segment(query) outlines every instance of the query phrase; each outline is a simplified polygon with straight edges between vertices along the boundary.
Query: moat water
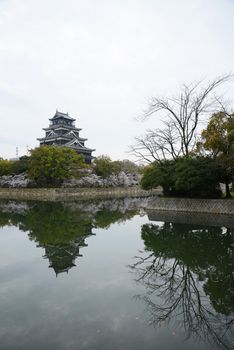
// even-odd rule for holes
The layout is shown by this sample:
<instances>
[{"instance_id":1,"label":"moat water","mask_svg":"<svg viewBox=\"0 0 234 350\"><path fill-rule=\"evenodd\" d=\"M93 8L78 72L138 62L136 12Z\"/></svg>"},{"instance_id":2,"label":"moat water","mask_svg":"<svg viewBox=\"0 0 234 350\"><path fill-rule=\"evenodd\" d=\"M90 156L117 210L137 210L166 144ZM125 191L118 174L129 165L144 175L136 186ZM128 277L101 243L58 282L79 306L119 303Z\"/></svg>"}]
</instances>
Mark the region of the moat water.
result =
<instances>
[{"instance_id":1,"label":"moat water","mask_svg":"<svg viewBox=\"0 0 234 350\"><path fill-rule=\"evenodd\" d=\"M138 208L142 200L136 199L124 199L93 202L59 203L18 202L8 201L0 202L0 349L21 349L25 350L58 349L128 349L190 350L229 349L234 348L234 268L234 222L233 218L154 212L148 213Z\"/></svg>"}]
</instances>

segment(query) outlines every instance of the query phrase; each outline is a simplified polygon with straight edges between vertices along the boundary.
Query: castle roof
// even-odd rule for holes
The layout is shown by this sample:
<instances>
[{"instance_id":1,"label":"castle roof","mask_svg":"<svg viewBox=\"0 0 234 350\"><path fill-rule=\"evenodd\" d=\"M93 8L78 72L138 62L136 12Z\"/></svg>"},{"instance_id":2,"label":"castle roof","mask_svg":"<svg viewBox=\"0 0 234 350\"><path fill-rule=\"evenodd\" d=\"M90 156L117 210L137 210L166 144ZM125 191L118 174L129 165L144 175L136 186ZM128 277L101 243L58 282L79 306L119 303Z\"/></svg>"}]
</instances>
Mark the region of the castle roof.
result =
<instances>
[{"instance_id":1,"label":"castle roof","mask_svg":"<svg viewBox=\"0 0 234 350\"><path fill-rule=\"evenodd\" d=\"M76 119L70 117L68 113L65 113L59 112L57 109L55 114L54 117L53 117L48 120L54 120L58 118L62 118L60 117L67 119L71 121L75 121Z\"/></svg>"},{"instance_id":2,"label":"castle roof","mask_svg":"<svg viewBox=\"0 0 234 350\"><path fill-rule=\"evenodd\" d=\"M53 130L51 129L70 131L68 130L81 131L82 129L83 128L78 128L73 125L66 125L62 124L59 124L55 125L50 125L49 127L45 128L43 128L43 130L48 131ZM50 121L52 119L51 117Z\"/></svg>"}]
</instances>

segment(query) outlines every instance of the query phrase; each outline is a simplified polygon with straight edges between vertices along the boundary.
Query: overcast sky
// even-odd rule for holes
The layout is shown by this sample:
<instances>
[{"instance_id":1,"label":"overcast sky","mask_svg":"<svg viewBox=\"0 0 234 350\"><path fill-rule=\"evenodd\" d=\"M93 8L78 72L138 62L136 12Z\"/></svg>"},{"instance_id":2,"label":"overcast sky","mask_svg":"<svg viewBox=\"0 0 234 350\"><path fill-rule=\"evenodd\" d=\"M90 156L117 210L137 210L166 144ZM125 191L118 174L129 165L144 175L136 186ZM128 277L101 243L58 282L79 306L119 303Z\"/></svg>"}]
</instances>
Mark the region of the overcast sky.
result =
<instances>
[{"instance_id":1,"label":"overcast sky","mask_svg":"<svg viewBox=\"0 0 234 350\"><path fill-rule=\"evenodd\" d=\"M176 94L181 84L203 79L212 79L224 73L234 72L234 28L233 24L234 12L234 0L228 0L0 0L0 156L5 158L14 157L18 146L20 155L25 153L27 144L31 149L39 144L36 139L44 135L42 128L49 126L48 118L52 117L57 109L77 119L76 125L82 129L80 136L88 138L87 147L96 148L94 155L106 154L115 159L129 158L127 151L135 136L143 134L150 127L157 127L158 119L154 118L147 122L138 122L134 119L145 109L147 97ZM230 97L234 96L234 87L230 84L225 87L225 93Z\"/></svg>"}]
</instances>

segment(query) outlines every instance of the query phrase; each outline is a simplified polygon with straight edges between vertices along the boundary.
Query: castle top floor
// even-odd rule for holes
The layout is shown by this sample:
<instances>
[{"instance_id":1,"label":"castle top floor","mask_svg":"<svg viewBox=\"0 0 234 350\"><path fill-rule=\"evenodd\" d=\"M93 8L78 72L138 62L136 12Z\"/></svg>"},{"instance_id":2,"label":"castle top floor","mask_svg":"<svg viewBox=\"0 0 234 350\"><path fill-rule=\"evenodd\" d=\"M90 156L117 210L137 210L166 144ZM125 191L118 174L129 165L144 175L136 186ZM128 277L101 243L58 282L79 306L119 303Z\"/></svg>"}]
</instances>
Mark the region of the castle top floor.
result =
<instances>
[{"instance_id":1,"label":"castle top floor","mask_svg":"<svg viewBox=\"0 0 234 350\"><path fill-rule=\"evenodd\" d=\"M55 115L51 118L49 119L50 121L50 126L59 125L75 126L75 121L76 119L70 117L68 113L63 113L56 110L56 111Z\"/></svg>"}]
</instances>

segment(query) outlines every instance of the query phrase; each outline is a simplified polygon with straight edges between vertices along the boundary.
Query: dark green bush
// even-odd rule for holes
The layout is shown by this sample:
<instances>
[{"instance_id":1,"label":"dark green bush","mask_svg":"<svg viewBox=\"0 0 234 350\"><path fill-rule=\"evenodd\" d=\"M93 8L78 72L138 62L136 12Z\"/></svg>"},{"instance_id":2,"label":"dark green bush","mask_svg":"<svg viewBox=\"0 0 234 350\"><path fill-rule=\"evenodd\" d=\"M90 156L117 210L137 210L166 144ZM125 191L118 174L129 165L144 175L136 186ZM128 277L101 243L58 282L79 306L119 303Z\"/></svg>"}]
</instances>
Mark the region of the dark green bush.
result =
<instances>
[{"instance_id":1,"label":"dark green bush","mask_svg":"<svg viewBox=\"0 0 234 350\"><path fill-rule=\"evenodd\" d=\"M220 172L214 160L206 157L184 157L176 160L164 161L160 163L156 163L146 168L141 181L141 185L144 189L155 188L162 185L164 195L170 196L185 197L210 198L220 198L222 193L219 186L220 176Z\"/></svg>"}]
</instances>

